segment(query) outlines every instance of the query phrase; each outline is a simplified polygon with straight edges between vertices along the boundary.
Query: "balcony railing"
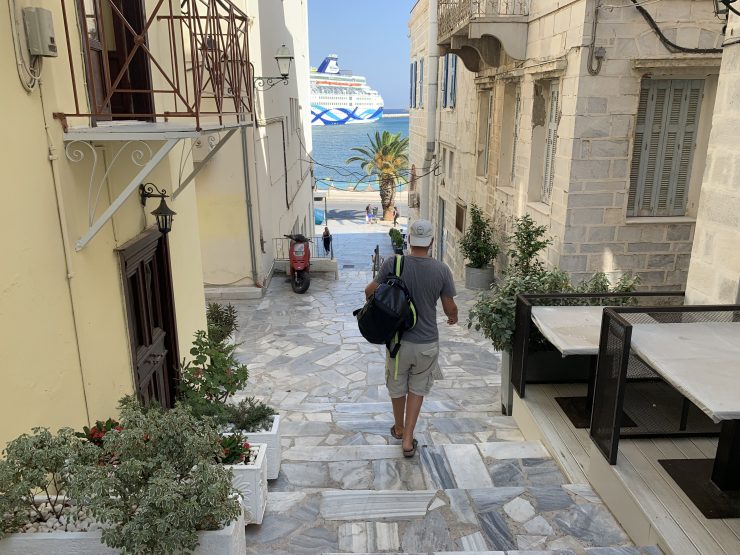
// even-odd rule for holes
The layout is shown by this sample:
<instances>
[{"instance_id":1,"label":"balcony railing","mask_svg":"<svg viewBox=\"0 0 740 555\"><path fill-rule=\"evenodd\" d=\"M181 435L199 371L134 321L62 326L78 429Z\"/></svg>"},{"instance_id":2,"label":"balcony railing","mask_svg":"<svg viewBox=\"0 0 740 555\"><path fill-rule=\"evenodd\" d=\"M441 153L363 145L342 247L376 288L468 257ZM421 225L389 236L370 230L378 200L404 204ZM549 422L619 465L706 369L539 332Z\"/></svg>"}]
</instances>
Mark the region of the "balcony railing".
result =
<instances>
[{"instance_id":1,"label":"balcony railing","mask_svg":"<svg viewBox=\"0 0 740 555\"><path fill-rule=\"evenodd\" d=\"M159 0L146 2L111 0L60 0L75 109L56 115L67 129L67 118L90 118L92 125L107 120L167 121L173 118L189 118L199 131L205 122L221 125L230 122L241 123L252 109L252 71L249 58L248 35L249 17L229 0ZM83 83L87 83L87 102L82 97Z\"/></svg>"},{"instance_id":2,"label":"balcony railing","mask_svg":"<svg viewBox=\"0 0 740 555\"><path fill-rule=\"evenodd\" d=\"M529 12L529 0L439 0L438 7L438 35L440 39L447 38L457 32L473 19L480 18L502 16L526 16Z\"/></svg>"}]
</instances>

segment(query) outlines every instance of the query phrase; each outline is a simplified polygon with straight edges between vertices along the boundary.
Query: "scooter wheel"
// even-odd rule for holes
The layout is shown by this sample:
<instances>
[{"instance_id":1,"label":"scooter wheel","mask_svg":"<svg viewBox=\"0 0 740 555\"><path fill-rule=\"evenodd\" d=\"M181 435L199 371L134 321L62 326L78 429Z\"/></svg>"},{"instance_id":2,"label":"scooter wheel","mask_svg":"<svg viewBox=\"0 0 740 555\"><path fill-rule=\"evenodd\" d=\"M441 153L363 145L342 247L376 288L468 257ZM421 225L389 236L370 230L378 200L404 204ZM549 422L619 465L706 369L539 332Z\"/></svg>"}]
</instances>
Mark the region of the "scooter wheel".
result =
<instances>
[{"instance_id":1,"label":"scooter wheel","mask_svg":"<svg viewBox=\"0 0 740 555\"><path fill-rule=\"evenodd\" d=\"M308 290L310 283L310 276L308 272L298 272L295 276L291 283L292 288L295 293L299 294L303 294Z\"/></svg>"}]
</instances>

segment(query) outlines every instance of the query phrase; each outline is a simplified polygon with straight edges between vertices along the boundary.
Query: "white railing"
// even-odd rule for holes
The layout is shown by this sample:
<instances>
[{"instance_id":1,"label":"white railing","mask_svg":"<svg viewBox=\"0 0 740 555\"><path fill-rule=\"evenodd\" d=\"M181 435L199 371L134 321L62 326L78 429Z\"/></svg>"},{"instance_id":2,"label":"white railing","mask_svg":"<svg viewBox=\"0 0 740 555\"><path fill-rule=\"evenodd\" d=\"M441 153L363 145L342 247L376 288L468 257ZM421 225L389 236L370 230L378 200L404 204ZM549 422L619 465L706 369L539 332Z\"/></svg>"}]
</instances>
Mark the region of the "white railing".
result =
<instances>
[{"instance_id":1,"label":"white railing","mask_svg":"<svg viewBox=\"0 0 740 555\"><path fill-rule=\"evenodd\" d=\"M438 35L439 39L448 37L463 27L473 19L481 17L506 16L526 16L529 12L529 0L439 0L438 7Z\"/></svg>"}]
</instances>

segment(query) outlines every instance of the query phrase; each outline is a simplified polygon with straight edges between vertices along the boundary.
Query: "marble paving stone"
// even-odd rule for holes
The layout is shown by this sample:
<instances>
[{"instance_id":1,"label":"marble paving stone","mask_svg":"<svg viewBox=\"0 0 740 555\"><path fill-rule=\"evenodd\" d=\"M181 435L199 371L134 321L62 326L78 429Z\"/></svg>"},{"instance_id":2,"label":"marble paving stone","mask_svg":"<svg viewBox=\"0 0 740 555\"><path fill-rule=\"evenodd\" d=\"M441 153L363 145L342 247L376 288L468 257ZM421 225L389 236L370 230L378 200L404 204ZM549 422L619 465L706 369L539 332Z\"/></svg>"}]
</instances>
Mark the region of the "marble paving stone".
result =
<instances>
[{"instance_id":1,"label":"marble paving stone","mask_svg":"<svg viewBox=\"0 0 740 555\"><path fill-rule=\"evenodd\" d=\"M524 528L529 534L536 535L540 535L549 536L553 534L553 530L552 526L548 523L546 519L539 515L533 518L524 524Z\"/></svg>"},{"instance_id":2,"label":"marble paving stone","mask_svg":"<svg viewBox=\"0 0 740 555\"><path fill-rule=\"evenodd\" d=\"M530 485L518 459L512 459L495 462L490 468L490 473L494 486L523 486Z\"/></svg>"},{"instance_id":3,"label":"marble paving stone","mask_svg":"<svg viewBox=\"0 0 740 555\"><path fill-rule=\"evenodd\" d=\"M406 551L413 552L426 552L440 550L447 550L455 547L450 537L449 529L445 520L439 511L431 511L422 519L412 521L406 528L401 538L401 548Z\"/></svg>"},{"instance_id":4,"label":"marble paving stone","mask_svg":"<svg viewBox=\"0 0 740 555\"><path fill-rule=\"evenodd\" d=\"M326 520L366 520L371 519L406 520L417 518L423 516L427 513L427 507L436 493L432 491L395 491L397 492L357 490L358 491L328 491L322 492L320 513Z\"/></svg>"},{"instance_id":5,"label":"marble paving stone","mask_svg":"<svg viewBox=\"0 0 740 555\"><path fill-rule=\"evenodd\" d=\"M482 533L480 532L475 532L475 533L463 536L458 539L461 548L466 551L483 551L487 550L488 546Z\"/></svg>"},{"instance_id":6,"label":"marble paving stone","mask_svg":"<svg viewBox=\"0 0 740 555\"><path fill-rule=\"evenodd\" d=\"M662 551L656 546L645 546L641 547L599 547L587 548L585 551L586 555L663 555Z\"/></svg>"},{"instance_id":7,"label":"marble paving stone","mask_svg":"<svg viewBox=\"0 0 740 555\"><path fill-rule=\"evenodd\" d=\"M282 462L280 471L285 475L288 482L293 486L299 486L315 488L323 488L331 486L327 465L323 464L293 463L286 462Z\"/></svg>"},{"instance_id":8,"label":"marble paving stone","mask_svg":"<svg viewBox=\"0 0 740 555\"><path fill-rule=\"evenodd\" d=\"M324 462L349 460L362 461L381 459L397 459L402 458L402 451L399 445L351 445L349 446L327 447L314 447L310 448L294 447L283 452L283 460L292 461L309 461Z\"/></svg>"},{"instance_id":9,"label":"marble paving stone","mask_svg":"<svg viewBox=\"0 0 740 555\"><path fill-rule=\"evenodd\" d=\"M519 550L524 551L540 550L546 547L546 536L528 535L516 535L516 542Z\"/></svg>"},{"instance_id":10,"label":"marble paving stone","mask_svg":"<svg viewBox=\"0 0 740 555\"><path fill-rule=\"evenodd\" d=\"M323 527L318 527L306 530L292 536L289 542L289 549L291 553L299 553L314 554L323 552L336 550L338 547L337 536L336 532Z\"/></svg>"},{"instance_id":11,"label":"marble paving stone","mask_svg":"<svg viewBox=\"0 0 740 555\"><path fill-rule=\"evenodd\" d=\"M630 541L606 508L601 505L577 505L555 517L554 521L558 527L566 533L580 540L588 542L594 546L610 546L626 544Z\"/></svg>"},{"instance_id":12,"label":"marble paving stone","mask_svg":"<svg viewBox=\"0 0 740 555\"><path fill-rule=\"evenodd\" d=\"M329 463L329 477L342 489L348 490L355 489L369 489L373 479L370 462L360 461L344 461L340 462Z\"/></svg>"},{"instance_id":13,"label":"marble paving stone","mask_svg":"<svg viewBox=\"0 0 740 555\"><path fill-rule=\"evenodd\" d=\"M494 488L489 488L469 490L469 494L473 502L474 507L480 512L486 512L495 510L501 508L506 503L524 493L525 488L521 487L498 487Z\"/></svg>"},{"instance_id":14,"label":"marble paving stone","mask_svg":"<svg viewBox=\"0 0 740 555\"><path fill-rule=\"evenodd\" d=\"M517 497L504 505L503 508L504 512L511 518L517 522L523 523L533 518L535 514L535 510L531 503L521 497Z\"/></svg>"},{"instance_id":15,"label":"marble paving stone","mask_svg":"<svg viewBox=\"0 0 740 555\"><path fill-rule=\"evenodd\" d=\"M473 509L466 491L457 489L449 489L444 491L450 503L450 509L453 514L460 523L476 525L478 524L475 512Z\"/></svg>"},{"instance_id":16,"label":"marble paving stone","mask_svg":"<svg viewBox=\"0 0 740 555\"><path fill-rule=\"evenodd\" d=\"M281 514L281 518L264 518L262 525L251 525L246 528L245 532L247 544L267 544L283 538L289 535L301 526L301 521Z\"/></svg>"},{"instance_id":17,"label":"marble paving stone","mask_svg":"<svg viewBox=\"0 0 740 555\"><path fill-rule=\"evenodd\" d=\"M481 526L482 532L486 537L490 546L495 549L504 550L511 550L516 548L511 532L503 518L498 514L494 512L487 512L478 514L478 518Z\"/></svg>"},{"instance_id":18,"label":"marble paving stone","mask_svg":"<svg viewBox=\"0 0 740 555\"><path fill-rule=\"evenodd\" d=\"M544 487L532 488L530 491L534 498L536 509L541 512L547 512L566 509L572 507L574 503L571 497L560 487L556 486L554 487Z\"/></svg>"},{"instance_id":19,"label":"marble paving stone","mask_svg":"<svg viewBox=\"0 0 740 555\"><path fill-rule=\"evenodd\" d=\"M455 479L458 488L466 489L492 487L493 483L475 445L463 444L449 444L444 446L444 451Z\"/></svg>"},{"instance_id":20,"label":"marble paving stone","mask_svg":"<svg viewBox=\"0 0 740 555\"><path fill-rule=\"evenodd\" d=\"M266 511L274 513L284 513L291 509L296 505L306 499L306 493L302 492L268 492Z\"/></svg>"},{"instance_id":21,"label":"marble paving stone","mask_svg":"<svg viewBox=\"0 0 740 555\"><path fill-rule=\"evenodd\" d=\"M426 480L430 487L437 489L451 489L457 487L452 471L441 447L435 447L423 445L418 451L418 455L422 463L422 466Z\"/></svg>"},{"instance_id":22,"label":"marble paving stone","mask_svg":"<svg viewBox=\"0 0 740 555\"><path fill-rule=\"evenodd\" d=\"M286 437L297 436L303 437L308 436L327 436L331 429L330 423L324 422L282 422L280 431L282 436Z\"/></svg>"},{"instance_id":23,"label":"marble paving stone","mask_svg":"<svg viewBox=\"0 0 740 555\"><path fill-rule=\"evenodd\" d=\"M566 484L561 487L567 490L586 501L590 503L603 503L599 497L593 490L589 484Z\"/></svg>"},{"instance_id":24,"label":"marble paving stone","mask_svg":"<svg viewBox=\"0 0 740 555\"><path fill-rule=\"evenodd\" d=\"M378 460L373 462L374 475L373 486L374 490L393 490L402 489L401 474L396 461L390 460Z\"/></svg>"},{"instance_id":25,"label":"marble paving stone","mask_svg":"<svg viewBox=\"0 0 740 555\"><path fill-rule=\"evenodd\" d=\"M531 486L547 486L562 485L566 480L556 462L550 458L540 459L524 458L521 462L523 470Z\"/></svg>"},{"instance_id":26,"label":"marble paving stone","mask_svg":"<svg viewBox=\"0 0 740 555\"><path fill-rule=\"evenodd\" d=\"M542 444L538 441L528 442L498 442L482 443L478 444L478 448L483 456L494 459L513 459L536 458L548 458L549 454Z\"/></svg>"},{"instance_id":27,"label":"marble paving stone","mask_svg":"<svg viewBox=\"0 0 740 555\"><path fill-rule=\"evenodd\" d=\"M435 497L429 506L427 510L432 511L439 508L447 505L447 503L438 497Z\"/></svg>"},{"instance_id":28,"label":"marble paving stone","mask_svg":"<svg viewBox=\"0 0 740 555\"><path fill-rule=\"evenodd\" d=\"M397 551L400 547L400 543L397 523L369 522L358 522L354 523L343 523L338 527L339 548L343 551L358 553L379 551Z\"/></svg>"}]
</instances>

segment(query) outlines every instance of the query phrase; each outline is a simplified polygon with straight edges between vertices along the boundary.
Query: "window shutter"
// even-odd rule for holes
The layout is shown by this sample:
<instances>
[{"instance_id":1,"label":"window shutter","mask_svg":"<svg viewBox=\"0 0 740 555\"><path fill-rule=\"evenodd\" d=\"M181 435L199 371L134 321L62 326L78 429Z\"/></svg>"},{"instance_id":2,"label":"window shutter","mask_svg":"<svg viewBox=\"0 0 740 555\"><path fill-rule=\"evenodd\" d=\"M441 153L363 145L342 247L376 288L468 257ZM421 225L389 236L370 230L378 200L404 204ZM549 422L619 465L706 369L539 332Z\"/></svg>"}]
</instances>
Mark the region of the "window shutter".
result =
<instances>
[{"instance_id":1,"label":"window shutter","mask_svg":"<svg viewBox=\"0 0 740 555\"><path fill-rule=\"evenodd\" d=\"M513 181L515 174L517 149L517 145L519 137L519 127L521 103L521 90L517 88L515 101L514 122L514 126L512 150L511 171L511 180Z\"/></svg>"},{"instance_id":2,"label":"window shutter","mask_svg":"<svg viewBox=\"0 0 740 555\"><path fill-rule=\"evenodd\" d=\"M546 133L545 158L545 166L541 197L541 201L548 204L550 203L554 180L554 166L557 143L557 135L559 96L558 82L553 80L550 87L550 101L549 108L548 127Z\"/></svg>"},{"instance_id":3,"label":"window shutter","mask_svg":"<svg viewBox=\"0 0 740 555\"><path fill-rule=\"evenodd\" d=\"M684 215L700 107L703 91L703 80L645 80L642 87L638 111L630 179L630 189L628 199L628 216L677 216Z\"/></svg>"},{"instance_id":4,"label":"window shutter","mask_svg":"<svg viewBox=\"0 0 740 555\"><path fill-rule=\"evenodd\" d=\"M419 98L418 103L419 107L423 107L424 89L424 57L419 62L419 87L418 96Z\"/></svg>"},{"instance_id":5,"label":"window shutter","mask_svg":"<svg viewBox=\"0 0 740 555\"><path fill-rule=\"evenodd\" d=\"M448 63L449 55L444 56L443 72L443 76L442 99L442 104L443 108L447 106L447 100L448 78Z\"/></svg>"},{"instance_id":6,"label":"window shutter","mask_svg":"<svg viewBox=\"0 0 740 555\"><path fill-rule=\"evenodd\" d=\"M413 63L411 63L410 66L410 79L409 86L410 84L409 93L409 108L413 107L413 92L414 84L413 67Z\"/></svg>"},{"instance_id":7,"label":"window shutter","mask_svg":"<svg viewBox=\"0 0 740 555\"><path fill-rule=\"evenodd\" d=\"M457 56L453 54L450 61L451 63L451 81L449 89L450 89L450 98L449 107L454 108L456 104L456 74L457 60Z\"/></svg>"}]
</instances>

